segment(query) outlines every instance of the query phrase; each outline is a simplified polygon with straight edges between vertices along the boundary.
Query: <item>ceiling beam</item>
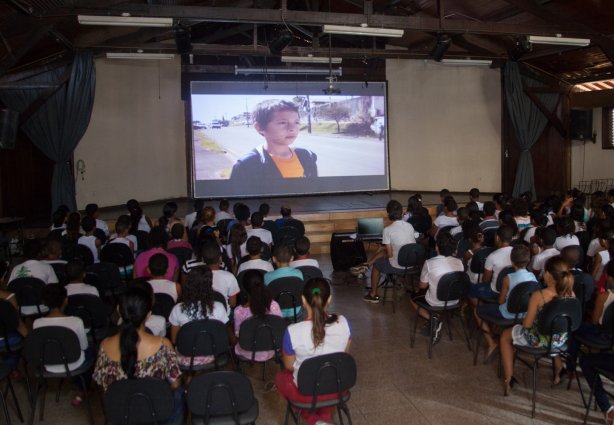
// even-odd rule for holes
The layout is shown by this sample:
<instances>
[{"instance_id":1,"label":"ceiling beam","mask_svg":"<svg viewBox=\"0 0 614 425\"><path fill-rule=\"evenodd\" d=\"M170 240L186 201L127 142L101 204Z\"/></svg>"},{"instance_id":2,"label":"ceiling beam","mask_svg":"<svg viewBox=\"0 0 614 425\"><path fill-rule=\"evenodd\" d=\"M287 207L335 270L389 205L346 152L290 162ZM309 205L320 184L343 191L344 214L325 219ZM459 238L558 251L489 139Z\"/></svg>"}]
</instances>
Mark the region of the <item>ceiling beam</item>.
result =
<instances>
[{"instance_id":1,"label":"ceiling beam","mask_svg":"<svg viewBox=\"0 0 614 425\"><path fill-rule=\"evenodd\" d=\"M17 53L12 55L0 63L0 77L7 73L8 70L14 66L34 47L45 37L49 35L49 34L53 28L53 25L46 25L38 28L29 36L28 41L24 45L20 46Z\"/></svg>"},{"instance_id":2,"label":"ceiling beam","mask_svg":"<svg viewBox=\"0 0 614 425\"><path fill-rule=\"evenodd\" d=\"M64 9L62 13L107 15L113 13L128 12L136 16L165 17L172 17L179 20L195 22L226 22L272 24L286 24L319 26L325 24L358 25L365 22L374 27L383 27L404 29L408 31L445 31L449 33L468 33L501 35L544 34L554 35L563 31L568 26L562 25L534 25L482 22L460 19L447 19L441 22L437 17L411 16L370 15L359 13L343 13L269 9L191 6L127 4L110 9L108 8ZM587 31L577 31L573 34L580 35Z\"/></svg>"}]
</instances>

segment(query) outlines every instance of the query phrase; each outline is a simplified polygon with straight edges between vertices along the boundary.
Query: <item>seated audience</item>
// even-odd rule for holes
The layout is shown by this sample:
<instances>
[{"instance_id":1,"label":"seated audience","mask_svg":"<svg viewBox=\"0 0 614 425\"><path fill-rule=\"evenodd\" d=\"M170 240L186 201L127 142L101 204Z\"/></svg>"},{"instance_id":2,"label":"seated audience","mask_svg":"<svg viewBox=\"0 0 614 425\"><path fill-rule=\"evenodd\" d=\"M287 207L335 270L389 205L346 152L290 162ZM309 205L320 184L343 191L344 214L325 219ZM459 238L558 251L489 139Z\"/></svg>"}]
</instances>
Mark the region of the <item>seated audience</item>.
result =
<instances>
[{"instance_id":1,"label":"seated audience","mask_svg":"<svg viewBox=\"0 0 614 425\"><path fill-rule=\"evenodd\" d=\"M154 293L163 293L169 295L175 303L181 293L181 287L179 284L165 278L168 267L168 258L162 254L155 254L149 259L148 266L148 273L151 277L148 281L152 288Z\"/></svg>"},{"instance_id":2,"label":"seated audience","mask_svg":"<svg viewBox=\"0 0 614 425\"><path fill-rule=\"evenodd\" d=\"M268 230L263 228L264 219L260 212L254 212L251 216L251 228L247 229L247 234L248 238L252 236L258 236L262 242L266 244L270 247L272 247L273 241L272 233Z\"/></svg>"},{"instance_id":3,"label":"seated audience","mask_svg":"<svg viewBox=\"0 0 614 425\"><path fill-rule=\"evenodd\" d=\"M512 246L510 246L512 239L514 230L511 226L502 225L497 230L495 237L495 245L497 249L489 255L486 259L484 267L484 272L482 276L482 282L471 287L469 294L470 299L474 302L478 297L489 298L498 297L499 295L496 285L499 273L505 268L512 265L511 256Z\"/></svg>"},{"instance_id":4,"label":"seated audience","mask_svg":"<svg viewBox=\"0 0 614 425\"><path fill-rule=\"evenodd\" d=\"M60 240L51 238L45 241L43 249L43 259L42 261L50 265L57 264L63 265L68 264L66 260L62 259L62 245Z\"/></svg>"},{"instance_id":5,"label":"seated audience","mask_svg":"<svg viewBox=\"0 0 614 425\"><path fill-rule=\"evenodd\" d=\"M109 229L106 221L99 219L99 210L98 205L94 203L86 204L85 210L86 216L91 218L95 220L95 228L102 230L107 238L109 235Z\"/></svg>"},{"instance_id":6,"label":"seated audience","mask_svg":"<svg viewBox=\"0 0 614 425\"><path fill-rule=\"evenodd\" d=\"M230 313L230 309L236 305L236 300L240 290L236 277L230 272L220 269L220 263L221 253L218 245L213 241L206 241L203 246L202 253L203 261L211 271L213 276L213 289L223 295L227 301L228 313ZM189 274L191 271L187 275L189 280Z\"/></svg>"},{"instance_id":7,"label":"seated audience","mask_svg":"<svg viewBox=\"0 0 614 425\"><path fill-rule=\"evenodd\" d=\"M126 206L130 214L131 226L134 232L139 231L143 231L149 233L152 227L152 223L149 217L145 216L141 207L138 201L134 199L130 199L126 204Z\"/></svg>"},{"instance_id":8,"label":"seated audience","mask_svg":"<svg viewBox=\"0 0 614 425\"><path fill-rule=\"evenodd\" d=\"M473 256L480 250L483 248L484 242L484 235L479 226L474 223L468 223L463 230L465 237L469 243L469 247L463 254L462 260L467 274L472 284L478 284L478 273L474 273L471 269L471 264ZM461 254L458 252L457 256Z\"/></svg>"},{"instance_id":9,"label":"seated audience","mask_svg":"<svg viewBox=\"0 0 614 425\"><path fill-rule=\"evenodd\" d=\"M24 242L23 252L26 259L27 260L17 265L12 270L9 279L9 283L17 278L32 277L37 278L48 284L53 283L58 283L58 279L51 265L45 262L39 260L42 252L42 242L38 239L29 239Z\"/></svg>"},{"instance_id":10,"label":"seated audience","mask_svg":"<svg viewBox=\"0 0 614 425\"><path fill-rule=\"evenodd\" d=\"M17 368L20 358L19 352L10 353L5 349L7 344L12 348L17 346L22 343L23 339L27 334L28 330L21 318L17 312L19 307L14 293L0 289L0 299L7 301L14 307L16 311L15 314L19 316L16 332L8 333L8 341L5 341L4 335L0 335L0 346L3 352L0 355L5 363L13 370ZM8 277L9 263L6 261L0 261L0 287L4 289L7 277Z\"/></svg>"},{"instance_id":11,"label":"seated audience","mask_svg":"<svg viewBox=\"0 0 614 425\"><path fill-rule=\"evenodd\" d=\"M444 201L444 208L442 214L436 217L433 223L433 226L431 230L431 234L434 238L438 234L439 230L443 228L454 227L458 226L458 222L456 214L458 207L456 202L452 196L447 196Z\"/></svg>"},{"instance_id":12,"label":"seated audience","mask_svg":"<svg viewBox=\"0 0 614 425\"><path fill-rule=\"evenodd\" d=\"M193 225L196 220L196 218L197 214L203 210L204 206L204 200L202 199L194 199L193 205L194 211L186 215L184 219L184 223L185 229L189 232Z\"/></svg>"},{"instance_id":13,"label":"seated audience","mask_svg":"<svg viewBox=\"0 0 614 425\"><path fill-rule=\"evenodd\" d=\"M176 217L176 213L178 209L177 203L172 201L168 201L163 206L163 215L159 218L158 222L158 226L164 228L167 233L170 233L172 226L176 224L181 224L180 218Z\"/></svg>"},{"instance_id":14,"label":"seated audience","mask_svg":"<svg viewBox=\"0 0 614 425\"><path fill-rule=\"evenodd\" d=\"M178 260L175 256L167 252L166 248L168 240L168 236L164 228L157 226L151 230L149 237L149 241L151 248L140 253L136 258L134 264L134 277L150 277L147 270L150 258L156 254L162 254L168 259L168 268L164 277L169 280L173 281L177 281L179 268Z\"/></svg>"},{"instance_id":15,"label":"seated audience","mask_svg":"<svg viewBox=\"0 0 614 425\"><path fill-rule=\"evenodd\" d=\"M99 263L99 253L102 245L102 241L98 237L94 235L94 231L96 228L94 219L86 215L81 221L81 228L86 233L78 238L78 244L87 247L92 253L93 258L95 263Z\"/></svg>"},{"instance_id":16,"label":"seated audience","mask_svg":"<svg viewBox=\"0 0 614 425\"><path fill-rule=\"evenodd\" d=\"M231 228L229 235L229 242L226 246L226 253L231 261L231 271L236 275L241 258L249 254L246 249L246 243L248 236L244 226L239 223L235 223Z\"/></svg>"},{"instance_id":17,"label":"seated audience","mask_svg":"<svg viewBox=\"0 0 614 425\"><path fill-rule=\"evenodd\" d=\"M110 236L108 242L106 242L110 244L115 243L121 243L129 247L134 254L138 249L138 241L135 235L129 233L132 225L129 216L125 215L120 215L116 221L115 228L115 233Z\"/></svg>"},{"instance_id":18,"label":"seated audience","mask_svg":"<svg viewBox=\"0 0 614 425\"><path fill-rule=\"evenodd\" d=\"M66 272L68 280L68 283L65 287L68 296L85 294L86 295L91 295L100 296L97 288L91 285L84 283L85 275L85 268L83 262L77 259L75 259L68 262L66 266Z\"/></svg>"},{"instance_id":19,"label":"seated audience","mask_svg":"<svg viewBox=\"0 0 614 425\"><path fill-rule=\"evenodd\" d=\"M299 238L295 241L294 252L294 259L289 264L290 267L299 268L297 267L308 266L319 268L319 264L317 260L309 257L310 245L310 240L305 236Z\"/></svg>"},{"instance_id":20,"label":"seated audience","mask_svg":"<svg viewBox=\"0 0 614 425\"><path fill-rule=\"evenodd\" d=\"M192 245L188 241L184 239L185 233L185 227L180 223L175 223L171 228L171 240L168 241L167 245L167 249L178 248L178 247L185 248L192 250Z\"/></svg>"},{"instance_id":21,"label":"seated audience","mask_svg":"<svg viewBox=\"0 0 614 425\"><path fill-rule=\"evenodd\" d=\"M511 209L514 220L519 230L523 229L530 226L531 220L528 211L528 204L525 198L516 198L511 201Z\"/></svg>"},{"instance_id":22,"label":"seated audience","mask_svg":"<svg viewBox=\"0 0 614 425\"><path fill-rule=\"evenodd\" d=\"M545 264L548 258L559 255L560 251L554 247L554 245L556 238L556 232L550 227L544 227L538 229L536 232L536 243L539 247L539 251L533 253L534 255L532 259L530 269L540 279L543 275Z\"/></svg>"},{"instance_id":23,"label":"seated audience","mask_svg":"<svg viewBox=\"0 0 614 425\"><path fill-rule=\"evenodd\" d=\"M417 195L412 195L408 200L407 213L403 216L403 220L406 221L413 226L414 230L422 236L428 234L432 227L432 219L427 209L422 206L421 196Z\"/></svg>"},{"instance_id":24,"label":"seated audience","mask_svg":"<svg viewBox=\"0 0 614 425\"><path fill-rule=\"evenodd\" d=\"M216 214L216 223L221 220L230 219L234 219L234 217L228 211L230 206L229 201L226 199L221 199L219 205L219 210Z\"/></svg>"},{"instance_id":25,"label":"seated audience","mask_svg":"<svg viewBox=\"0 0 614 425\"><path fill-rule=\"evenodd\" d=\"M579 239L575 234L575 225L572 219L568 216L564 216L559 218L556 225L556 231L558 235L554 244L554 247L560 251L565 247L571 245L580 245Z\"/></svg>"},{"instance_id":26,"label":"seated audience","mask_svg":"<svg viewBox=\"0 0 614 425\"><path fill-rule=\"evenodd\" d=\"M237 272L239 274L246 270L256 269L265 272L273 271L274 269L272 264L268 261L263 260L261 256L263 249L263 244L261 240L256 236L252 236L247 239L246 246L247 251L249 256L249 260L245 261L239 265Z\"/></svg>"},{"instance_id":27,"label":"seated audience","mask_svg":"<svg viewBox=\"0 0 614 425\"><path fill-rule=\"evenodd\" d=\"M291 214L291 208L288 206L282 206L280 210L281 217L275 220L275 223L278 229L279 229L284 226L287 221L293 218Z\"/></svg>"},{"instance_id":28,"label":"seated audience","mask_svg":"<svg viewBox=\"0 0 614 425\"><path fill-rule=\"evenodd\" d=\"M471 202L475 202L477 204L479 211L483 211L484 203L480 202L479 200L480 196L480 192L478 188L471 188L469 192L469 198Z\"/></svg>"},{"instance_id":29,"label":"seated audience","mask_svg":"<svg viewBox=\"0 0 614 425\"><path fill-rule=\"evenodd\" d=\"M326 280L317 278L306 283L303 290L303 300L307 315L307 320L288 326L283 339L283 364L285 369L277 374L275 384L277 390L283 398L295 401L308 403L312 402L312 397L303 395L297 389L297 378L300 367L305 360L316 356L338 352L348 352L352 336L350 327L345 317L334 314L329 314L327 310L331 302L330 286ZM317 421L332 422L332 407L324 407L311 412L304 408L302 415L309 425L314 425ZM327 395L318 396L318 400L327 400ZM329 398L336 398L338 394L333 394Z\"/></svg>"},{"instance_id":30,"label":"seated audience","mask_svg":"<svg viewBox=\"0 0 614 425\"><path fill-rule=\"evenodd\" d=\"M494 202L490 201L486 201L483 206L484 218L479 224L481 230L484 232L491 229L497 229L499 226L499 222L496 215L496 206Z\"/></svg>"},{"instance_id":31,"label":"seated audience","mask_svg":"<svg viewBox=\"0 0 614 425\"><path fill-rule=\"evenodd\" d=\"M303 279L302 271L290 266L290 262L293 261L292 247L285 245L280 245L275 247L272 258L273 262L276 266L275 270L268 272L264 275L264 280L266 285L270 284L273 280L284 277L296 277Z\"/></svg>"},{"instance_id":32,"label":"seated audience","mask_svg":"<svg viewBox=\"0 0 614 425\"><path fill-rule=\"evenodd\" d=\"M436 218L443 214L444 212L445 205L445 201L447 197L451 196L451 194L449 190L444 188L439 193L440 198L440 202L441 203L436 206L436 211L435 216Z\"/></svg>"},{"instance_id":33,"label":"seated audience","mask_svg":"<svg viewBox=\"0 0 614 425\"><path fill-rule=\"evenodd\" d=\"M602 250L596 253L593 260L592 272L593 278L596 282L600 279L603 273L604 267L610 260L609 248L614 244L614 228L603 229L599 238L599 242Z\"/></svg>"}]
</instances>

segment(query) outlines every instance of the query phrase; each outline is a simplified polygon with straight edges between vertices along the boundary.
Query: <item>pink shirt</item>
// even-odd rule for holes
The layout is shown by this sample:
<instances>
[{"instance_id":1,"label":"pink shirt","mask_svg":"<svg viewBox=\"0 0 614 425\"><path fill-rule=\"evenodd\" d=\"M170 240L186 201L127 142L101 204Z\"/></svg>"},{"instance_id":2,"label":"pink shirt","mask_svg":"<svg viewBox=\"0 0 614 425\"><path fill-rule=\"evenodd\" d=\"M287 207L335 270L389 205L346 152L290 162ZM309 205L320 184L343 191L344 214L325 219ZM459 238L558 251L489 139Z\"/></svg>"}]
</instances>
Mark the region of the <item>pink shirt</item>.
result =
<instances>
[{"instance_id":1,"label":"pink shirt","mask_svg":"<svg viewBox=\"0 0 614 425\"><path fill-rule=\"evenodd\" d=\"M168 268L164 277L169 280L173 280L176 272L178 271L179 267L177 258L173 255L160 248L153 248L139 254L135 261L134 266L136 277L151 277L147 270L149 261L152 256L159 253L165 255L168 260Z\"/></svg>"},{"instance_id":2,"label":"pink shirt","mask_svg":"<svg viewBox=\"0 0 614 425\"><path fill-rule=\"evenodd\" d=\"M235 334L238 338L241 324L246 320L252 317L253 315L249 307L239 306L234 309L234 326ZM258 362L263 362L270 359L275 355L274 351L257 351L254 360ZM267 313L276 316L281 317L281 311L277 302L273 300ZM236 354L245 358L251 359L252 352L241 348L238 343L235 346L235 352Z\"/></svg>"},{"instance_id":3,"label":"pink shirt","mask_svg":"<svg viewBox=\"0 0 614 425\"><path fill-rule=\"evenodd\" d=\"M188 241L184 240L172 240L168 242L167 247L169 250L173 248L181 247L188 248L192 251L192 246Z\"/></svg>"}]
</instances>

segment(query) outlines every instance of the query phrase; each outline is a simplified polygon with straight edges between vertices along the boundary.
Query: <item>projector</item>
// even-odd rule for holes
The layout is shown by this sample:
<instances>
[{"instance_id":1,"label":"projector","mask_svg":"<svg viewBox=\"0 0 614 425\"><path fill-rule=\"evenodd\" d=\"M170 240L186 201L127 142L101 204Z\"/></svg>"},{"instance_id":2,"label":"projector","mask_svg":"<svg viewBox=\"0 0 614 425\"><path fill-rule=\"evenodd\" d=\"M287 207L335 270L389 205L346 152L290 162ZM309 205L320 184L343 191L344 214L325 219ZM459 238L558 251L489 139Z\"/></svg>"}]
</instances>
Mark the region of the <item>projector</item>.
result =
<instances>
[{"instance_id":1,"label":"projector","mask_svg":"<svg viewBox=\"0 0 614 425\"><path fill-rule=\"evenodd\" d=\"M330 86L324 89L323 90L324 94L329 95L337 94L341 94L341 89L338 88L331 84Z\"/></svg>"}]
</instances>

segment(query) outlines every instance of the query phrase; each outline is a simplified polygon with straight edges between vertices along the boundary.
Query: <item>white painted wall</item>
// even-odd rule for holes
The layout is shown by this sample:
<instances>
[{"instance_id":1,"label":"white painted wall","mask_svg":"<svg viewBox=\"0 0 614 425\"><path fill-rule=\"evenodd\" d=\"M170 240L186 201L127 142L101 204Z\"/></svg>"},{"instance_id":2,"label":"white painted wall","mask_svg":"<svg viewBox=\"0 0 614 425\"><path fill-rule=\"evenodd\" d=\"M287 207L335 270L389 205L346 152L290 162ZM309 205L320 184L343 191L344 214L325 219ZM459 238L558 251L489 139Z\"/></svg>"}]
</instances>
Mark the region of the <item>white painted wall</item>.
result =
<instances>
[{"instance_id":1,"label":"white painted wall","mask_svg":"<svg viewBox=\"0 0 614 425\"><path fill-rule=\"evenodd\" d=\"M602 179L614 179L614 149L602 149L602 108L595 108L593 111L593 132L596 133L596 144L589 141L584 142L571 140L571 182L572 186L579 186L579 181L585 180Z\"/></svg>"},{"instance_id":2,"label":"white painted wall","mask_svg":"<svg viewBox=\"0 0 614 425\"><path fill-rule=\"evenodd\" d=\"M501 104L500 72L487 67L467 66L447 66L421 60L386 60L386 70L388 82L389 131L391 186L396 190L438 191L444 187L452 191L467 191L474 186L485 192L499 192L501 185Z\"/></svg>"},{"instance_id":3,"label":"white painted wall","mask_svg":"<svg viewBox=\"0 0 614 425\"><path fill-rule=\"evenodd\" d=\"M78 208L84 208L87 203L95 202L102 206L121 205L131 198L148 201L187 196L185 139L184 130L184 105L180 98L180 59L155 61L139 60L117 60L97 59L96 64L96 91L93 112L88 130L76 149L74 155L75 161L84 160L86 170L82 179L78 172L76 186Z\"/></svg>"}]
</instances>

